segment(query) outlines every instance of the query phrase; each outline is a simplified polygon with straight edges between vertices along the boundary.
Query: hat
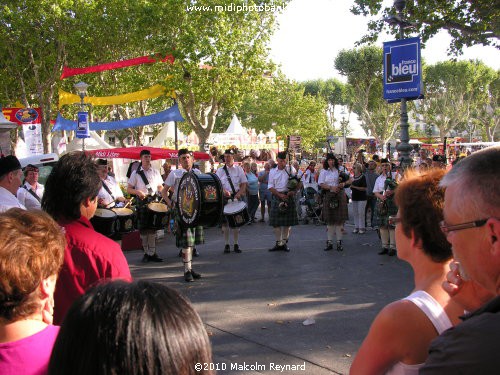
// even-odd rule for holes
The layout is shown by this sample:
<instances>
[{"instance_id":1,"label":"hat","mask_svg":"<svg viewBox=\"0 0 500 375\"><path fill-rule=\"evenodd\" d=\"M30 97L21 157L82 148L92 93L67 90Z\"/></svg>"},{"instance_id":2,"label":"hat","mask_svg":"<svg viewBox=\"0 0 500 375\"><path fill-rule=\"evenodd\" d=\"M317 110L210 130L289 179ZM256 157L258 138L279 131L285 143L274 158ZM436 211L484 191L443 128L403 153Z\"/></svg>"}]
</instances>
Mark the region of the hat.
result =
<instances>
[{"instance_id":1,"label":"hat","mask_svg":"<svg viewBox=\"0 0 500 375\"><path fill-rule=\"evenodd\" d=\"M151 155L151 152L149 150L145 149L143 149L142 151L141 149L140 156L141 157L144 155Z\"/></svg>"},{"instance_id":2,"label":"hat","mask_svg":"<svg viewBox=\"0 0 500 375\"><path fill-rule=\"evenodd\" d=\"M382 158L381 160L380 158L380 163L383 164L390 163L390 161L386 158Z\"/></svg>"},{"instance_id":3,"label":"hat","mask_svg":"<svg viewBox=\"0 0 500 375\"><path fill-rule=\"evenodd\" d=\"M446 163L446 159L444 155L436 154L437 155L433 155L432 160L433 161L435 162Z\"/></svg>"},{"instance_id":4,"label":"hat","mask_svg":"<svg viewBox=\"0 0 500 375\"><path fill-rule=\"evenodd\" d=\"M229 155L235 155L235 151L232 149L226 149L224 153L226 156L226 154Z\"/></svg>"},{"instance_id":5,"label":"hat","mask_svg":"<svg viewBox=\"0 0 500 375\"><path fill-rule=\"evenodd\" d=\"M191 155L192 155L192 151L191 153L187 148L183 148L178 150L178 157L179 157L186 154Z\"/></svg>"},{"instance_id":6,"label":"hat","mask_svg":"<svg viewBox=\"0 0 500 375\"><path fill-rule=\"evenodd\" d=\"M107 166L107 160L105 159L97 159L96 164L100 166Z\"/></svg>"},{"instance_id":7,"label":"hat","mask_svg":"<svg viewBox=\"0 0 500 375\"><path fill-rule=\"evenodd\" d=\"M326 156L325 160L327 161L331 159L334 160L336 160L337 159L333 153L328 153Z\"/></svg>"},{"instance_id":8,"label":"hat","mask_svg":"<svg viewBox=\"0 0 500 375\"><path fill-rule=\"evenodd\" d=\"M8 155L8 156L0 158L0 176L3 176L10 172L20 169L21 169L21 165L19 161L16 157L12 155Z\"/></svg>"},{"instance_id":9,"label":"hat","mask_svg":"<svg viewBox=\"0 0 500 375\"><path fill-rule=\"evenodd\" d=\"M280 159L285 160L287 156L287 152L286 151L282 151L277 153L277 158Z\"/></svg>"}]
</instances>

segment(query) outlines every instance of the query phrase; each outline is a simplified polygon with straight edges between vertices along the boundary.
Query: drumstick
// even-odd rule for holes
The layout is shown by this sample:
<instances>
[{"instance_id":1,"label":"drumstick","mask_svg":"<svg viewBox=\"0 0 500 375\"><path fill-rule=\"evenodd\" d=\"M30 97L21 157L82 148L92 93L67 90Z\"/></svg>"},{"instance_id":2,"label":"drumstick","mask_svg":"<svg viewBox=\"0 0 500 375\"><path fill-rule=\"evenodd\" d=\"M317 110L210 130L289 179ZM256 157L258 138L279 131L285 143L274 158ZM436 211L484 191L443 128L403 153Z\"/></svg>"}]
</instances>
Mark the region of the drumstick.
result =
<instances>
[{"instance_id":1,"label":"drumstick","mask_svg":"<svg viewBox=\"0 0 500 375\"><path fill-rule=\"evenodd\" d=\"M130 199L124 206L124 208L127 208L131 203Z\"/></svg>"}]
</instances>

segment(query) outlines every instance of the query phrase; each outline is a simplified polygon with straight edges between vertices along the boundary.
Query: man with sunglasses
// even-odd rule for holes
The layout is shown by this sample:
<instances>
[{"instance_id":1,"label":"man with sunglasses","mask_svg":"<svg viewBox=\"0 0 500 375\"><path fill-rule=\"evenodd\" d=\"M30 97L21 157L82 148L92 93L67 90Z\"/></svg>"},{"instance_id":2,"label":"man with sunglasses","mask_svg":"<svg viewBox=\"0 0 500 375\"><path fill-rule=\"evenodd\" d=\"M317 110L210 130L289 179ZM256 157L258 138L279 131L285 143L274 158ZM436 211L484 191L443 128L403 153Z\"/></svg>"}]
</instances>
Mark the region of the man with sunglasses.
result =
<instances>
[{"instance_id":1,"label":"man with sunglasses","mask_svg":"<svg viewBox=\"0 0 500 375\"><path fill-rule=\"evenodd\" d=\"M451 268L443 287L454 299L463 305L466 310L475 310L463 316L463 322L452 329L447 330L431 343L428 360L419 374L491 374L500 372L500 358L497 345L500 334L500 164L500 147L491 147L473 154L453 167L443 179L440 185L446 188L444 207L444 221L439 224L452 246L453 255L456 262Z\"/></svg>"}]
</instances>

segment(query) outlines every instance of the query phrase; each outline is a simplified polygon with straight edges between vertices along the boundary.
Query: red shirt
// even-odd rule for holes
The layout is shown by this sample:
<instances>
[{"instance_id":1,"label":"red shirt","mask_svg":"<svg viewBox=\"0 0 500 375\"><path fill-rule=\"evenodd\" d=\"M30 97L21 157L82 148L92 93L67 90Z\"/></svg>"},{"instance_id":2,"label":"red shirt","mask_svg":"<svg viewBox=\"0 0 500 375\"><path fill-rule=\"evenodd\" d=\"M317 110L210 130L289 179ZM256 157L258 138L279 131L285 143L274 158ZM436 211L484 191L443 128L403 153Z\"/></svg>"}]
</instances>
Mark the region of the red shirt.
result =
<instances>
[{"instance_id":1,"label":"red shirt","mask_svg":"<svg viewBox=\"0 0 500 375\"><path fill-rule=\"evenodd\" d=\"M127 261L119 245L115 242L94 230L89 220L82 216L78 219L70 222L58 222L65 229L67 244L65 249L64 260L57 282L54 297L55 302L54 315L54 324L60 325L72 303L90 287L101 279L123 279L128 281L132 280Z\"/></svg>"}]
</instances>

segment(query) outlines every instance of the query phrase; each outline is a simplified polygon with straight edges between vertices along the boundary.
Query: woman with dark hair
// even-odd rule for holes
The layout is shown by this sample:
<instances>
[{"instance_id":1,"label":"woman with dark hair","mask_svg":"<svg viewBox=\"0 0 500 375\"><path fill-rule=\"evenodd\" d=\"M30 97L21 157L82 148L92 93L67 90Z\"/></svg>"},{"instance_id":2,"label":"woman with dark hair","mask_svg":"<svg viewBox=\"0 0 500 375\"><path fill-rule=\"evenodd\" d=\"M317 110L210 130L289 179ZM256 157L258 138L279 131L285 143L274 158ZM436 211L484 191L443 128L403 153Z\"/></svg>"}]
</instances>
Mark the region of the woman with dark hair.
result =
<instances>
[{"instance_id":1,"label":"woman with dark hair","mask_svg":"<svg viewBox=\"0 0 500 375\"><path fill-rule=\"evenodd\" d=\"M120 278L131 280L128 264L119 245L114 241L95 231L89 220L94 216L97 207L98 193L101 187L101 181L97 171L97 167L91 157L82 152L74 152L61 157L52 170L46 182L44 195L41 203L42 209L51 215L65 230L67 244L65 251L63 266L59 274L55 296L54 322L60 325L66 312L74 301L98 280L110 278Z\"/></svg>"},{"instance_id":2,"label":"woman with dark hair","mask_svg":"<svg viewBox=\"0 0 500 375\"><path fill-rule=\"evenodd\" d=\"M0 374L10 374L39 375L47 374L51 351L60 328L52 325L53 298L57 275L63 261L65 242L64 235L57 223L47 214L39 210L28 211L18 208L13 208L0 215L0 283Z\"/></svg>"},{"instance_id":3,"label":"woman with dark hair","mask_svg":"<svg viewBox=\"0 0 500 375\"><path fill-rule=\"evenodd\" d=\"M399 258L408 262L413 269L415 288L409 296L388 305L377 315L352 365L350 373L356 375L395 374L416 374L427 358L429 345L440 333L459 323L459 316L463 314L463 308L451 299L441 286L446 278L452 256L451 247L438 224L443 218L444 190L438 185L445 173L441 169L422 172L408 171L395 194L395 199L399 209L398 215L388 219L395 227Z\"/></svg>"},{"instance_id":4,"label":"woman with dark hair","mask_svg":"<svg viewBox=\"0 0 500 375\"><path fill-rule=\"evenodd\" d=\"M335 233L337 242L336 251L343 251L342 238L342 229L344 222L348 219L347 202L347 198L343 188L351 182L350 176L344 173L339 171L339 163L334 154L328 154L325 159L323 166L318 179L318 183L322 190L322 199L323 203L322 216L327 225L327 242L325 251L333 250L333 239Z\"/></svg>"},{"instance_id":5,"label":"woman with dark hair","mask_svg":"<svg viewBox=\"0 0 500 375\"><path fill-rule=\"evenodd\" d=\"M130 375L163 374L176 375L213 374L214 370L197 369L196 364L210 364L212 360L210 342L202 321L189 302L174 290L161 284L143 281L131 283L117 281L101 284L91 289L72 306L65 319L54 347L48 371L52 375L65 374L80 375L106 375L111 374Z\"/></svg>"}]
</instances>

